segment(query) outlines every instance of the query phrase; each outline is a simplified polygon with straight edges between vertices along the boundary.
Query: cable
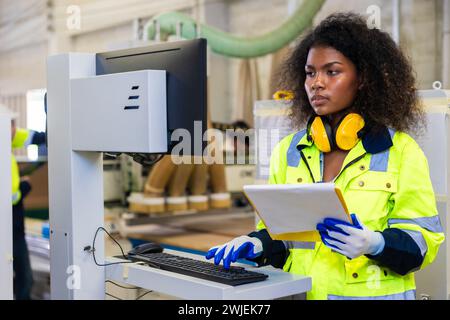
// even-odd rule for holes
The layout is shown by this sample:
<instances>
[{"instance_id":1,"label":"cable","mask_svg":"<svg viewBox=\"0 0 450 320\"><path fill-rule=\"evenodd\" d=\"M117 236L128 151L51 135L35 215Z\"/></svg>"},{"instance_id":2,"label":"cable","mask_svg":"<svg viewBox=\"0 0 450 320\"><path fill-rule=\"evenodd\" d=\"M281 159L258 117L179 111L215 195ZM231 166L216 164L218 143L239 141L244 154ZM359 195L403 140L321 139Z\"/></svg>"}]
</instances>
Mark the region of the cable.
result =
<instances>
[{"instance_id":1,"label":"cable","mask_svg":"<svg viewBox=\"0 0 450 320\"><path fill-rule=\"evenodd\" d=\"M121 288L126 289L133 289L131 290L142 289L139 287L126 287L118 284L110 280L106 280L105 283L111 283ZM154 292L151 290L149 290L137 297L135 300L139 300L140 299L149 293ZM122 300L124 299L120 299L105 292L105 294L109 295L117 299Z\"/></svg>"},{"instance_id":2,"label":"cable","mask_svg":"<svg viewBox=\"0 0 450 320\"><path fill-rule=\"evenodd\" d=\"M147 291L136 298L135 300L139 300L146 295L154 291L150 290L148 291ZM105 295L109 296L116 299L117 300L124 300L118 297L113 295L106 292L105 291ZM134 288L128 288L124 287L122 288L129 289L136 289ZM140 288L135 288L138 289Z\"/></svg>"},{"instance_id":3,"label":"cable","mask_svg":"<svg viewBox=\"0 0 450 320\"><path fill-rule=\"evenodd\" d=\"M110 283L115 285L121 288L126 289L133 289L131 290L142 289L139 287L128 287L120 285L119 284L114 282L110 280L106 280L105 283Z\"/></svg>"},{"instance_id":4,"label":"cable","mask_svg":"<svg viewBox=\"0 0 450 320\"><path fill-rule=\"evenodd\" d=\"M113 238L105 228L101 227L99 227L96 231L93 241L92 248L92 252L94 261L97 266L106 266L118 264L131 263L135 263L132 261L118 262L102 264L99 264L96 259L95 254L95 243L97 235L100 230L103 230L119 247L122 253L123 258L128 260L123 250L121 245ZM91 248L85 246L84 250L87 251Z\"/></svg>"},{"instance_id":5,"label":"cable","mask_svg":"<svg viewBox=\"0 0 450 320\"><path fill-rule=\"evenodd\" d=\"M149 293L154 292L151 290L149 291L148 291L141 295L136 298L135 300L139 300L140 299Z\"/></svg>"},{"instance_id":6,"label":"cable","mask_svg":"<svg viewBox=\"0 0 450 320\"><path fill-rule=\"evenodd\" d=\"M105 291L105 295L109 296L116 299L117 300L124 300L117 297L106 292Z\"/></svg>"},{"instance_id":7,"label":"cable","mask_svg":"<svg viewBox=\"0 0 450 320\"><path fill-rule=\"evenodd\" d=\"M134 153L127 153L127 155L131 156L135 162L136 162L144 166L149 166L154 164L161 160L165 154L156 154Z\"/></svg>"},{"instance_id":8,"label":"cable","mask_svg":"<svg viewBox=\"0 0 450 320\"><path fill-rule=\"evenodd\" d=\"M103 264L99 264L96 259L95 254L95 242L97 235L100 230L103 230L119 247L124 258L125 259L127 259L122 247L118 241L113 237L111 235L104 227L99 227L96 231L95 235L94 236L92 247L92 252L95 264L98 266L106 266L118 264L129 263L134 263L133 261L119 262ZM106 280L105 283L111 283L119 287L126 289L134 289L132 290L140 289L140 287L126 287L118 284L110 280ZM153 292L151 289L143 294L137 297L136 300L140 299L149 293ZM106 292L105 293L105 294L118 300L124 300L117 297ZM87 247L83 249L87 252L88 248L89 247Z\"/></svg>"}]
</instances>

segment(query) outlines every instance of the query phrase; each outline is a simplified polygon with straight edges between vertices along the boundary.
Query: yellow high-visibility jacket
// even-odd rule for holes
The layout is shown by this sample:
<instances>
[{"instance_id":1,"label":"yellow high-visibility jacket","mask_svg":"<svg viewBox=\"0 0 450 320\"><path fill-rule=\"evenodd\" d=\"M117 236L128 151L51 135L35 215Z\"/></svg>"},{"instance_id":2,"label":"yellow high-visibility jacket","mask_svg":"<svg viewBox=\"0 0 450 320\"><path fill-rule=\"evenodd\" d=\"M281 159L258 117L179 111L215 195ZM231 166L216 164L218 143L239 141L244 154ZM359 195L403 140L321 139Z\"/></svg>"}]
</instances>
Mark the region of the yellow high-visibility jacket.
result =
<instances>
[{"instance_id":1,"label":"yellow high-visibility jacket","mask_svg":"<svg viewBox=\"0 0 450 320\"><path fill-rule=\"evenodd\" d=\"M20 174L18 164L13 154L11 160L12 184L12 199L13 205L17 204L20 200L22 196L20 189ZM32 131L24 129L20 129L18 128L13 139L12 144L12 148L18 148L23 147L31 143Z\"/></svg>"},{"instance_id":2,"label":"yellow high-visibility jacket","mask_svg":"<svg viewBox=\"0 0 450 320\"><path fill-rule=\"evenodd\" d=\"M257 227L257 231L249 235L262 239L264 250L263 255L257 259L259 264L272 264L281 267L287 272L312 276L312 290L306 294L308 299L415 299L414 271L424 268L434 260L444 237L437 210L426 157L414 139L407 134L386 129L381 132L368 134L346 155L341 171L333 182L341 189L350 213L356 213L362 222L373 231L381 231L385 240L385 248L378 256L361 256L351 260L344 256L331 250L321 242L302 242L274 241L270 239L261 220ZM323 155L312 142L307 139L306 129L285 137L275 148L271 157L270 184L310 183L322 181L323 171Z\"/></svg>"}]
</instances>

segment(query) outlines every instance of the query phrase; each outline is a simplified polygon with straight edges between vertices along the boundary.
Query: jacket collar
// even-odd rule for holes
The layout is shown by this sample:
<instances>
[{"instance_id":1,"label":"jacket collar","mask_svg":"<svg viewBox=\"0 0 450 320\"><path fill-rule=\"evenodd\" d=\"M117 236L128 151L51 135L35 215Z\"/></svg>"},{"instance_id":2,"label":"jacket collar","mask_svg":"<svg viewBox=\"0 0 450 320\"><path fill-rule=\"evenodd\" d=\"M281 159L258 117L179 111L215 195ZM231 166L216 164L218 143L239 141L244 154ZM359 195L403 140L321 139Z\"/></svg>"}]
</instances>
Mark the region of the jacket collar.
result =
<instances>
[{"instance_id":1,"label":"jacket collar","mask_svg":"<svg viewBox=\"0 0 450 320\"><path fill-rule=\"evenodd\" d=\"M393 146L392 137L393 139L394 130L383 127L382 129L375 131L368 131L362 139L362 143L365 150L369 153L373 154L381 152L386 150Z\"/></svg>"},{"instance_id":2,"label":"jacket collar","mask_svg":"<svg viewBox=\"0 0 450 320\"><path fill-rule=\"evenodd\" d=\"M381 129L376 131L368 131L363 137L361 141L363 147L367 153L373 154L381 152L386 150L393 146L392 138L394 133L394 131L385 127ZM301 150L305 148L313 145L313 141L308 141L308 135L306 132L300 140L297 145L297 150Z\"/></svg>"}]
</instances>

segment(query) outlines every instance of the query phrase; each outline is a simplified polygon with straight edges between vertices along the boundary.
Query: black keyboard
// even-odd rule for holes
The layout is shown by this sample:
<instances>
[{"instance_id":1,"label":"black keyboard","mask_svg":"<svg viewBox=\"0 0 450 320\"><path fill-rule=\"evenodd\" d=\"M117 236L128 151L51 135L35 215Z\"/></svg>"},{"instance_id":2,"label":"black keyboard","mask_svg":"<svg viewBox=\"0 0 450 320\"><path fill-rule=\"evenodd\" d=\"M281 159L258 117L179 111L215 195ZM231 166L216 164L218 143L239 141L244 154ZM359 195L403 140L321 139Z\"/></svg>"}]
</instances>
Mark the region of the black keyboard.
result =
<instances>
[{"instance_id":1,"label":"black keyboard","mask_svg":"<svg viewBox=\"0 0 450 320\"><path fill-rule=\"evenodd\" d=\"M145 254L138 254L128 255L128 259L135 261L142 261L146 263L150 266L164 270L212 281L234 286L266 280L268 275L256 272L246 270L245 268L232 266L227 270L221 265L216 265L212 263L197 260L167 253L149 253Z\"/></svg>"}]
</instances>

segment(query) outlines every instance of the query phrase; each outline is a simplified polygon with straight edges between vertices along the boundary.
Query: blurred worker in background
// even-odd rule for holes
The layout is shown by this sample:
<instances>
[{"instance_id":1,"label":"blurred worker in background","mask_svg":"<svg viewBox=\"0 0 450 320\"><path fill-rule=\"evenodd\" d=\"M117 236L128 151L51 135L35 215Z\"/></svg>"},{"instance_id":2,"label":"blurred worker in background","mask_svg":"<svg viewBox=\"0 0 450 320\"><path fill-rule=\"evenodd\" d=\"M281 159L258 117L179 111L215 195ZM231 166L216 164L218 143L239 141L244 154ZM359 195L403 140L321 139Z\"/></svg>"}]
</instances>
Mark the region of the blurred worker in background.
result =
<instances>
[{"instance_id":1,"label":"blurred worker in background","mask_svg":"<svg viewBox=\"0 0 450 320\"><path fill-rule=\"evenodd\" d=\"M31 299L31 290L33 282L32 273L27 244L25 239L24 216L24 207L23 200L31 190L28 176L21 179L18 164L13 154L11 158L12 182L13 223L13 254L14 284L14 295L17 300L27 300ZM34 144L38 145L46 143L46 133L23 129L16 127L17 114L12 112L4 105L0 105L0 113L8 114L12 117L11 126L12 148L19 148Z\"/></svg>"}]
</instances>

